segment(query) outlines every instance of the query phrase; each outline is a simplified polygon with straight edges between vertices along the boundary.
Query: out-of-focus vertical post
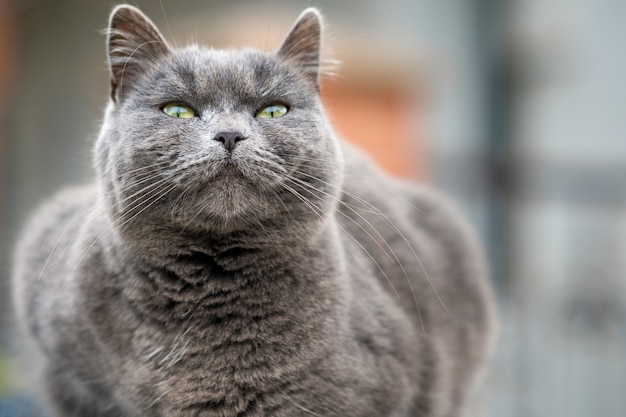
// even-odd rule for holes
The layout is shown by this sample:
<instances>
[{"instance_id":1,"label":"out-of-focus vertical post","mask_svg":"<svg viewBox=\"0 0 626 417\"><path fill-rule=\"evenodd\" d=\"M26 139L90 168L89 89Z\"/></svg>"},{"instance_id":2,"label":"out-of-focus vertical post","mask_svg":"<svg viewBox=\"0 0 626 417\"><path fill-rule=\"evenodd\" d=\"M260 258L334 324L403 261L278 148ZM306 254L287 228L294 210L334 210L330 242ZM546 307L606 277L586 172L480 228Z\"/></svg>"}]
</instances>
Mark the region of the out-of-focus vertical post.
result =
<instances>
[{"instance_id":1,"label":"out-of-focus vertical post","mask_svg":"<svg viewBox=\"0 0 626 417\"><path fill-rule=\"evenodd\" d=\"M14 43L14 25L13 16L9 11L9 6L7 0L0 0L0 124L4 124L4 119L8 102L10 88L13 74L14 56L14 51L13 47ZM4 205L2 199L4 195L3 191L5 166L4 161L6 153L5 151L6 139L3 135L4 131L0 130L0 153L1 157L0 162L0 218L1 218Z\"/></svg>"},{"instance_id":2,"label":"out-of-focus vertical post","mask_svg":"<svg viewBox=\"0 0 626 417\"><path fill-rule=\"evenodd\" d=\"M12 82L14 59L14 23L13 16L9 11L8 1L4 0L0 0L0 125L5 125L6 109L9 104L10 89ZM9 305L5 289L6 285L5 280L0 280L0 313L0 395L9 389L9 379L7 375L8 362L3 355L4 338L6 333L5 330L8 312L6 306ZM6 139L4 136L5 131L0 128L0 219L4 219L4 201L6 146ZM9 265L6 260L0 259L1 265ZM2 229L4 225L0 224L0 233L3 233ZM0 273L5 273L3 269Z\"/></svg>"}]
</instances>

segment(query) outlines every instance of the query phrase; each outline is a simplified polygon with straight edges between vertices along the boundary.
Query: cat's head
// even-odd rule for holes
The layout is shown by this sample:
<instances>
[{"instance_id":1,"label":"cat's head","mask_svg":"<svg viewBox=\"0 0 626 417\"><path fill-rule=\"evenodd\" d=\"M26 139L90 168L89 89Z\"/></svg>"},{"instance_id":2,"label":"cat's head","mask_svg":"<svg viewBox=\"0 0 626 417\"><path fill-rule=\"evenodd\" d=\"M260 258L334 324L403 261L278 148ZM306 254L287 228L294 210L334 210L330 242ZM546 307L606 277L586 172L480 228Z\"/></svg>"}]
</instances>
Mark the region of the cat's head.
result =
<instances>
[{"instance_id":1,"label":"cat's head","mask_svg":"<svg viewBox=\"0 0 626 417\"><path fill-rule=\"evenodd\" d=\"M319 77L322 24L319 13L313 9L304 10L276 52L253 50L216 50L192 46L181 49L172 48L149 19L133 6L118 6L111 14L107 40L111 82L110 99L102 129L96 147L96 164L106 203L119 225L140 225L148 219L196 229L228 231L268 221L291 221L302 226L322 220L331 212L340 188L342 173L341 154L320 101Z\"/></svg>"}]
</instances>

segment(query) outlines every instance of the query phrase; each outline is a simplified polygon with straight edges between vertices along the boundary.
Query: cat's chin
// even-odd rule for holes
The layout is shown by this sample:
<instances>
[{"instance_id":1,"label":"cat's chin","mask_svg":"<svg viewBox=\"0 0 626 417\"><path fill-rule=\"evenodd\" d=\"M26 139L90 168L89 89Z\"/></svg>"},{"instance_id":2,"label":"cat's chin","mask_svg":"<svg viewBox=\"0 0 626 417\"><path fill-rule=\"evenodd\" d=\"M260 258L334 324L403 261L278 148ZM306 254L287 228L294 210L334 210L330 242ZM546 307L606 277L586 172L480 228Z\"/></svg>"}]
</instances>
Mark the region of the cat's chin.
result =
<instances>
[{"instance_id":1,"label":"cat's chin","mask_svg":"<svg viewBox=\"0 0 626 417\"><path fill-rule=\"evenodd\" d=\"M225 163L215 175L206 182L204 189L224 204L228 206L232 209L242 206L241 205L251 193L258 189L258 185L251 179L247 177L237 164Z\"/></svg>"},{"instance_id":2,"label":"cat's chin","mask_svg":"<svg viewBox=\"0 0 626 417\"><path fill-rule=\"evenodd\" d=\"M233 172L226 172L203 185L198 191L192 201L188 201L179 214L178 219L187 225L194 225L209 229L221 229L225 226L240 226L247 223L250 218L256 216L264 204L263 200L259 194L258 189L241 175Z\"/></svg>"}]
</instances>

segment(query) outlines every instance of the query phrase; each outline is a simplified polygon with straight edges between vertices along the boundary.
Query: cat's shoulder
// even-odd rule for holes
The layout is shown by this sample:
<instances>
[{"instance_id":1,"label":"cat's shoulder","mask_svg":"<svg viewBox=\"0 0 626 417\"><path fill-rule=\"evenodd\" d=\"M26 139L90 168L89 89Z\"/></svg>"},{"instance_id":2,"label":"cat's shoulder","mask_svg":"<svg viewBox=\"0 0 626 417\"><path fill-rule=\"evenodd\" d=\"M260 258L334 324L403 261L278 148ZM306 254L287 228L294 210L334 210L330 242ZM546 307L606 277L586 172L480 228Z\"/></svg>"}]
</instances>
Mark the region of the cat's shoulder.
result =
<instances>
[{"instance_id":1,"label":"cat's shoulder","mask_svg":"<svg viewBox=\"0 0 626 417\"><path fill-rule=\"evenodd\" d=\"M396 198L404 204L393 204L397 206L412 206L421 211L428 211L442 209L446 211L455 210L455 204L446 196L431 185L394 177L385 172L363 151L349 143L342 141L342 152L345 164L344 179L344 188L349 191L354 191L358 193L369 193L384 197L385 201L393 203Z\"/></svg>"},{"instance_id":2,"label":"cat's shoulder","mask_svg":"<svg viewBox=\"0 0 626 417\"><path fill-rule=\"evenodd\" d=\"M97 199L97 189L93 183L88 185L83 185L63 188L42 203L32 216L31 221L35 221L39 220L43 221L54 218L63 217L84 209L89 209L90 206L94 205Z\"/></svg>"},{"instance_id":3,"label":"cat's shoulder","mask_svg":"<svg viewBox=\"0 0 626 417\"><path fill-rule=\"evenodd\" d=\"M42 203L27 220L23 230L22 239L18 246L18 252L23 251L27 246L48 241L56 235L58 236L71 227L71 224L76 223L83 218L95 208L97 197L96 187L93 185L84 185L64 188Z\"/></svg>"},{"instance_id":4,"label":"cat's shoulder","mask_svg":"<svg viewBox=\"0 0 626 417\"><path fill-rule=\"evenodd\" d=\"M344 199L351 200L362 200L374 206L376 210L381 212L390 217L404 219L419 229L429 229L436 233L456 236L464 240L475 240L474 232L462 213L458 203L447 195L431 185L393 177L383 171L362 151L347 143L342 143L342 149L345 161Z\"/></svg>"}]
</instances>

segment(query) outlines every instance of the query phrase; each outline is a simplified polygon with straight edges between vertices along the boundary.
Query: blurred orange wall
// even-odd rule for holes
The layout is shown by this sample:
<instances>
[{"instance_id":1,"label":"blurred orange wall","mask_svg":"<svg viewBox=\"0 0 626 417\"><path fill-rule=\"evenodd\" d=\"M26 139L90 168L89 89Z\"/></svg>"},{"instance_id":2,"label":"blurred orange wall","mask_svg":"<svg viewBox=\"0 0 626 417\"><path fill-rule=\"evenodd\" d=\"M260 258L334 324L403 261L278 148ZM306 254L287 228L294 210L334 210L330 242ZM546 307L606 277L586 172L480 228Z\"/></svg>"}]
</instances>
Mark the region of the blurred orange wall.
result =
<instances>
[{"instance_id":1,"label":"blurred orange wall","mask_svg":"<svg viewBox=\"0 0 626 417\"><path fill-rule=\"evenodd\" d=\"M382 85L377 88L367 88L343 82L339 79L324 82L322 89L323 101L330 114L331 121L337 132L346 140L358 146L370 155L388 172L395 176L413 179L425 179L427 175L426 155L427 151L425 128L420 122L418 115L419 104L417 98L393 88L386 88Z\"/></svg>"}]
</instances>

